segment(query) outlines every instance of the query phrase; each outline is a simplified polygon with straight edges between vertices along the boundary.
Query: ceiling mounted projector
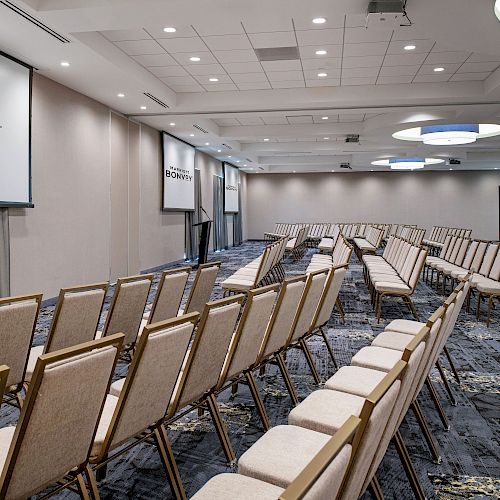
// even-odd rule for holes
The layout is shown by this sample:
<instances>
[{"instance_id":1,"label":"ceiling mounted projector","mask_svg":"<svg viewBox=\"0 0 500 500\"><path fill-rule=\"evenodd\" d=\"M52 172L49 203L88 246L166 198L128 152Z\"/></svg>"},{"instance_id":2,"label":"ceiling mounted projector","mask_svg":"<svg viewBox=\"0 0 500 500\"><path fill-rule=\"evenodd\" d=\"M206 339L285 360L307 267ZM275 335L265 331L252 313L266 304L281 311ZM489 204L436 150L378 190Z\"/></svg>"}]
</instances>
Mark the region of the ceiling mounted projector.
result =
<instances>
[{"instance_id":1,"label":"ceiling mounted projector","mask_svg":"<svg viewBox=\"0 0 500 500\"><path fill-rule=\"evenodd\" d=\"M404 5L402 0L374 0L369 3L367 11L366 24L366 29L393 29L400 26L403 20L406 16L405 14Z\"/></svg>"},{"instance_id":2,"label":"ceiling mounted projector","mask_svg":"<svg viewBox=\"0 0 500 500\"><path fill-rule=\"evenodd\" d=\"M476 124L466 124L462 125L437 125L422 127L421 130L421 136L424 144L437 146L444 145L454 145L467 144L476 142L479 132L479 126Z\"/></svg>"},{"instance_id":3,"label":"ceiling mounted projector","mask_svg":"<svg viewBox=\"0 0 500 500\"><path fill-rule=\"evenodd\" d=\"M425 158L415 157L409 158L392 158L388 159L378 160L371 162L372 165L381 166L390 166L391 169L396 170L409 170L422 169L427 165L431 165L435 164L444 163L444 159L430 158Z\"/></svg>"}]
</instances>

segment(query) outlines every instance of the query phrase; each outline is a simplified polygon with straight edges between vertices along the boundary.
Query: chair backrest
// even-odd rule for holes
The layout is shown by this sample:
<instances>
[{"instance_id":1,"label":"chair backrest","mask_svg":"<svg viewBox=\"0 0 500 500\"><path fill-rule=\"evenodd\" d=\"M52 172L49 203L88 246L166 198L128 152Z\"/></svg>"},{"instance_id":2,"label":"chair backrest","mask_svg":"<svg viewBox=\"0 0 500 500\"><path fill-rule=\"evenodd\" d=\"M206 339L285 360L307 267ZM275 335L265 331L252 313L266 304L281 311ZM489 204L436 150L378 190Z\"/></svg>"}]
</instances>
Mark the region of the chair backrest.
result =
<instances>
[{"instance_id":1,"label":"chair backrest","mask_svg":"<svg viewBox=\"0 0 500 500\"><path fill-rule=\"evenodd\" d=\"M353 439L360 426L361 419L351 415L340 428L318 452L306 466L280 495L279 500L291 500L336 499L341 485L347 471L352 452L352 447L350 443Z\"/></svg>"},{"instance_id":2,"label":"chair backrest","mask_svg":"<svg viewBox=\"0 0 500 500\"><path fill-rule=\"evenodd\" d=\"M484 255L486 250L488 246L488 242L484 241L479 241L478 246L471 263L467 269L471 270L473 272L478 272L479 269L483 260Z\"/></svg>"},{"instance_id":3,"label":"chair backrest","mask_svg":"<svg viewBox=\"0 0 500 500\"><path fill-rule=\"evenodd\" d=\"M172 407L172 412L196 401L217 385L234 331L244 297L243 293L227 298L207 303L201 317L179 384L179 388Z\"/></svg>"},{"instance_id":4,"label":"chair backrest","mask_svg":"<svg viewBox=\"0 0 500 500\"><path fill-rule=\"evenodd\" d=\"M5 392L9 371L9 367L5 365L0 365L0 405Z\"/></svg>"},{"instance_id":5,"label":"chair backrest","mask_svg":"<svg viewBox=\"0 0 500 500\"><path fill-rule=\"evenodd\" d=\"M155 323L176 317L178 313L184 292L191 268L189 267L182 267L162 272L152 307L148 319L148 324Z\"/></svg>"},{"instance_id":6,"label":"chair backrest","mask_svg":"<svg viewBox=\"0 0 500 500\"><path fill-rule=\"evenodd\" d=\"M42 294L34 294L0 299L0 364L7 365L10 369L9 376L7 382L7 388L16 385L18 386L23 383L30 350L35 330L37 319L41 305Z\"/></svg>"},{"instance_id":7,"label":"chair backrest","mask_svg":"<svg viewBox=\"0 0 500 500\"><path fill-rule=\"evenodd\" d=\"M199 318L199 313L192 313L178 317L148 325L144 329L137 343L133 358L106 434L103 444L99 451L98 461L106 456L109 450L117 446L153 425L165 416L184 361L195 325Z\"/></svg>"},{"instance_id":8,"label":"chair backrest","mask_svg":"<svg viewBox=\"0 0 500 500\"><path fill-rule=\"evenodd\" d=\"M81 286L70 288L64 288L60 290L58 301L55 308L52 322L44 348L44 353L77 345L94 339L108 288L108 283L97 283L99 284Z\"/></svg>"},{"instance_id":9,"label":"chair backrest","mask_svg":"<svg viewBox=\"0 0 500 500\"><path fill-rule=\"evenodd\" d=\"M468 248L470 243L470 240L466 238L463 238L453 263L459 266L461 266L463 262Z\"/></svg>"},{"instance_id":10,"label":"chair backrest","mask_svg":"<svg viewBox=\"0 0 500 500\"><path fill-rule=\"evenodd\" d=\"M408 284L412 291L412 293L417 284L420 275L424 266L427 255L427 249L421 248L415 263L412 273L408 282Z\"/></svg>"},{"instance_id":11,"label":"chair backrest","mask_svg":"<svg viewBox=\"0 0 500 500\"><path fill-rule=\"evenodd\" d=\"M488 277L494 280L499 281L500 277L500 252L497 252L495 259L493 262L492 266L488 275Z\"/></svg>"},{"instance_id":12,"label":"chair backrest","mask_svg":"<svg viewBox=\"0 0 500 500\"><path fill-rule=\"evenodd\" d=\"M257 358L257 363L284 347L289 336L300 304L301 299L307 280L307 275L302 275L297 277L285 279L282 285L265 334L260 351Z\"/></svg>"},{"instance_id":13,"label":"chair backrest","mask_svg":"<svg viewBox=\"0 0 500 500\"><path fill-rule=\"evenodd\" d=\"M219 381L218 388L222 387L224 383L252 366L257 357L271 317L272 311L278 295L279 285L272 285L252 290L248 292L246 302L234 336L233 336Z\"/></svg>"},{"instance_id":14,"label":"chair backrest","mask_svg":"<svg viewBox=\"0 0 500 500\"><path fill-rule=\"evenodd\" d=\"M184 309L185 314L192 312L202 312L205 306L210 300L211 294L222 262L213 262L211 263L201 264L198 268L186 305Z\"/></svg>"},{"instance_id":15,"label":"chair backrest","mask_svg":"<svg viewBox=\"0 0 500 500\"><path fill-rule=\"evenodd\" d=\"M499 244L497 243L490 243L487 248L484 255L481 265L478 272L483 276L487 276L491 269L493 262L498 250Z\"/></svg>"},{"instance_id":16,"label":"chair backrest","mask_svg":"<svg viewBox=\"0 0 500 500\"><path fill-rule=\"evenodd\" d=\"M443 243L443 246L440 252L439 257L439 258L444 259L448 251L448 249L452 240L452 236L449 234L447 234Z\"/></svg>"},{"instance_id":17,"label":"chair backrest","mask_svg":"<svg viewBox=\"0 0 500 500\"><path fill-rule=\"evenodd\" d=\"M121 333L70 348L42 355L38 358L30 384L0 478L0 498L18 499L31 496L64 477L70 470L75 469L80 474L88 461L90 451L123 338Z\"/></svg>"}]
</instances>

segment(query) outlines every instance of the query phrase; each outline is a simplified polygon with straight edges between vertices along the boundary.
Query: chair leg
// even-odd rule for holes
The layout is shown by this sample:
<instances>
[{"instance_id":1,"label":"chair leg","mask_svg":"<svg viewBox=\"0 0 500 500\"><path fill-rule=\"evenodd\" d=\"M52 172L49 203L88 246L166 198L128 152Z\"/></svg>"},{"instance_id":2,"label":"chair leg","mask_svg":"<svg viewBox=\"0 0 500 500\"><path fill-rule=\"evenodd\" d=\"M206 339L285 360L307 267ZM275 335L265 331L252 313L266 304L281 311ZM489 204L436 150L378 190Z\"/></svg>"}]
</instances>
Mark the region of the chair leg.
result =
<instances>
[{"instance_id":1,"label":"chair leg","mask_svg":"<svg viewBox=\"0 0 500 500\"><path fill-rule=\"evenodd\" d=\"M79 494L81 499L86 500L90 500L90 497L82 474L78 474L76 477L77 483L76 483Z\"/></svg>"},{"instance_id":2,"label":"chair leg","mask_svg":"<svg viewBox=\"0 0 500 500\"><path fill-rule=\"evenodd\" d=\"M385 295L383 294L385 293L381 293L377 295L376 302L376 313L377 323L381 322L380 321L381 313L381 308L383 299Z\"/></svg>"},{"instance_id":3,"label":"chair leg","mask_svg":"<svg viewBox=\"0 0 500 500\"><path fill-rule=\"evenodd\" d=\"M88 486L90 490L91 496L94 500L99 500L100 498L99 492L96 479L95 478L94 474L90 466L88 464L85 469L85 475L87 478Z\"/></svg>"},{"instance_id":4,"label":"chair leg","mask_svg":"<svg viewBox=\"0 0 500 500\"><path fill-rule=\"evenodd\" d=\"M337 307L341 316L342 321L345 322L345 311L343 306L341 302L339 297L337 297L336 304Z\"/></svg>"},{"instance_id":5,"label":"chair leg","mask_svg":"<svg viewBox=\"0 0 500 500\"><path fill-rule=\"evenodd\" d=\"M443 425L445 431L450 431L450 425L448 419L440 402L436 391L428 375L425 382L425 383L429 391L432 400L437 410Z\"/></svg>"},{"instance_id":6,"label":"chair leg","mask_svg":"<svg viewBox=\"0 0 500 500\"><path fill-rule=\"evenodd\" d=\"M207 398L207 403L208 409L211 415L214 425L228 463L231 464L235 461L235 454L232 447L227 430L226 426L223 420L219 410L215 396L211 393Z\"/></svg>"},{"instance_id":7,"label":"chair leg","mask_svg":"<svg viewBox=\"0 0 500 500\"><path fill-rule=\"evenodd\" d=\"M320 333L322 336L327 347L329 353L334 365L336 370L338 370L338 366L333 350L326 334L323 328L321 326L320 331Z\"/></svg>"},{"instance_id":8,"label":"chair leg","mask_svg":"<svg viewBox=\"0 0 500 500\"><path fill-rule=\"evenodd\" d=\"M287 368L285 361L284 361L282 353L278 353L275 357L277 361L279 369L284 380L285 384L293 403L295 406L299 404L298 396L294 385Z\"/></svg>"},{"instance_id":9,"label":"chair leg","mask_svg":"<svg viewBox=\"0 0 500 500\"><path fill-rule=\"evenodd\" d=\"M321 380L316 367L310 351L305 340L300 338L299 343L300 347L305 355L306 361L309 367L314 380L317 385L321 384Z\"/></svg>"},{"instance_id":10,"label":"chair leg","mask_svg":"<svg viewBox=\"0 0 500 500\"><path fill-rule=\"evenodd\" d=\"M489 329L491 318L491 312L493 304L493 300L494 296L492 295L489 296L488 305L487 316L487 320L486 324Z\"/></svg>"},{"instance_id":11,"label":"chair leg","mask_svg":"<svg viewBox=\"0 0 500 500\"><path fill-rule=\"evenodd\" d=\"M446 346L443 346L443 351L448 360L450 366L456 380L459 384L461 383L458 372L456 368L450 353Z\"/></svg>"},{"instance_id":12,"label":"chair leg","mask_svg":"<svg viewBox=\"0 0 500 500\"><path fill-rule=\"evenodd\" d=\"M430 430L428 426L424 415L417 400L416 399L412 402L411 406L419 426L426 442L429 448L433 461L437 464L441 463L441 456L438 447Z\"/></svg>"},{"instance_id":13,"label":"chair leg","mask_svg":"<svg viewBox=\"0 0 500 500\"><path fill-rule=\"evenodd\" d=\"M443 381L444 386L446 391L447 391L450 401L453 406L457 406L457 402L454 396L452 391L451 386L450 386L445 373L439 360L436 360L436 366L438 370Z\"/></svg>"},{"instance_id":14,"label":"chair leg","mask_svg":"<svg viewBox=\"0 0 500 500\"><path fill-rule=\"evenodd\" d=\"M478 291L477 303L476 318L479 322L480 316L480 307L482 295L482 293Z\"/></svg>"},{"instance_id":15,"label":"chair leg","mask_svg":"<svg viewBox=\"0 0 500 500\"><path fill-rule=\"evenodd\" d=\"M405 297L407 298L408 304L413 315L417 321L420 321L418 313L412 300L410 296Z\"/></svg>"},{"instance_id":16,"label":"chair leg","mask_svg":"<svg viewBox=\"0 0 500 500\"><path fill-rule=\"evenodd\" d=\"M376 476L374 476L368 485L368 492L369 490L371 496L376 500L383 500L384 498L383 492L381 488L380 484Z\"/></svg>"},{"instance_id":17,"label":"chair leg","mask_svg":"<svg viewBox=\"0 0 500 500\"><path fill-rule=\"evenodd\" d=\"M162 462L167 472L168 478L172 493L176 500L184 500L187 498L180 475L167 434L163 425L160 425L155 428L154 437Z\"/></svg>"},{"instance_id":18,"label":"chair leg","mask_svg":"<svg viewBox=\"0 0 500 500\"><path fill-rule=\"evenodd\" d=\"M253 399L255 403L262 425L265 431L268 431L270 427L270 422L262 400L259 393L255 380L251 372L246 372L245 377Z\"/></svg>"},{"instance_id":19,"label":"chair leg","mask_svg":"<svg viewBox=\"0 0 500 500\"><path fill-rule=\"evenodd\" d=\"M405 445L399 430L398 430L392 439L397 451L404 469L409 481L414 494L417 500L425 500L426 498L425 494L413 464L411 458Z\"/></svg>"}]
</instances>

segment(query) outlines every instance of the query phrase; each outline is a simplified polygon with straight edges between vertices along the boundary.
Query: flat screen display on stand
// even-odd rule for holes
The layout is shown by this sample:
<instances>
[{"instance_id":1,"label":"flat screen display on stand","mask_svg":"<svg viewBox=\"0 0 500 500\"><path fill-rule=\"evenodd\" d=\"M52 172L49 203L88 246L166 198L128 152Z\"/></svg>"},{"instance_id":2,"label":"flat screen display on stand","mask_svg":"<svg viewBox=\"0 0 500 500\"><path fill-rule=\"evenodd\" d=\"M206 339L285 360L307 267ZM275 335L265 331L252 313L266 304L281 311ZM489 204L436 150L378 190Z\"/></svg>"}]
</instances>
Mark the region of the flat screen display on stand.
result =
<instances>
[{"instance_id":1,"label":"flat screen display on stand","mask_svg":"<svg viewBox=\"0 0 500 500\"><path fill-rule=\"evenodd\" d=\"M163 133L163 202L162 206L163 210L176 211L195 211L195 184L194 175L195 165L194 161L196 148L164 132Z\"/></svg>"},{"instance_id":2,"label":"flat screen display on stand","mask_svg":"<svg viewBox=\"0 0 500 500\"><path fill-rule=\"evenodd\" d=\"M31 92L32 68L0 52L0 207L32 207L31 172Z\"/></svg>"},{"instance_id":3,"label":"flat screen display on stand","mask_svg":"<svg viewBox=\"0 0 500 500\"><path fill-rule=\"evenodd\" d=\"M239 213L239 189L240 187L239 170L235 167L227 163L224 163L224 213Z\"/></svg>"}]
</instances>

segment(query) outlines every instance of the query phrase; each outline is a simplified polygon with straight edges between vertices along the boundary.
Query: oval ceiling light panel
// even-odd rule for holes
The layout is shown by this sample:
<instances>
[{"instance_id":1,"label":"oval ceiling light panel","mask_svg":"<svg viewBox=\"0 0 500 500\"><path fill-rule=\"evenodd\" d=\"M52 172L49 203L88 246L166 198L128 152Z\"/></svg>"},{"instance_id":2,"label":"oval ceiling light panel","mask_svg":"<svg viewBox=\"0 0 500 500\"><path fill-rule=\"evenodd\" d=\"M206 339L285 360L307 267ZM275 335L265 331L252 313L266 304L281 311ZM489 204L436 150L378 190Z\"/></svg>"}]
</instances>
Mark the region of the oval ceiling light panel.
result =
<instances>
[{"instance_id":1,"label":"oval ceiling light panel","mask_svg":"<svg viewBox=\"0 0 500 500\"><path fill-rule=\"evenodd\" d=\"M393 138L401 140L414 141L420 141L430 145L444 145L448 146L473 143L478 139L500 135L500 125L496 124L447 124L445 125L432 125L407 129L396 132L392 134Z\"/></svg>"},{"instance_id":2,"label":"oval ceiling light panel","mask_svg":"<svg viewBox=\"0 0 500 500\"><path fill-rule=\"evenodd\" d=\"M495 14L499 21L500 21L500 0L496 0L495 4L494 9Z\"/></svg>"},{"instance_id":3,"label":"oval ceiling light panel","mask_svg":"<svg viewBox=\"0 0 500 500\"><path fill-rule=\"evenodd\" d=\"M443 159L431 158L420 158L389 158L381 160L377 160L370 163L373 165L378 166L387 166L394 170L409 170L422 169L427 165L431 165L443 163L444 161Z\"/></svg>"}]
</instances>

